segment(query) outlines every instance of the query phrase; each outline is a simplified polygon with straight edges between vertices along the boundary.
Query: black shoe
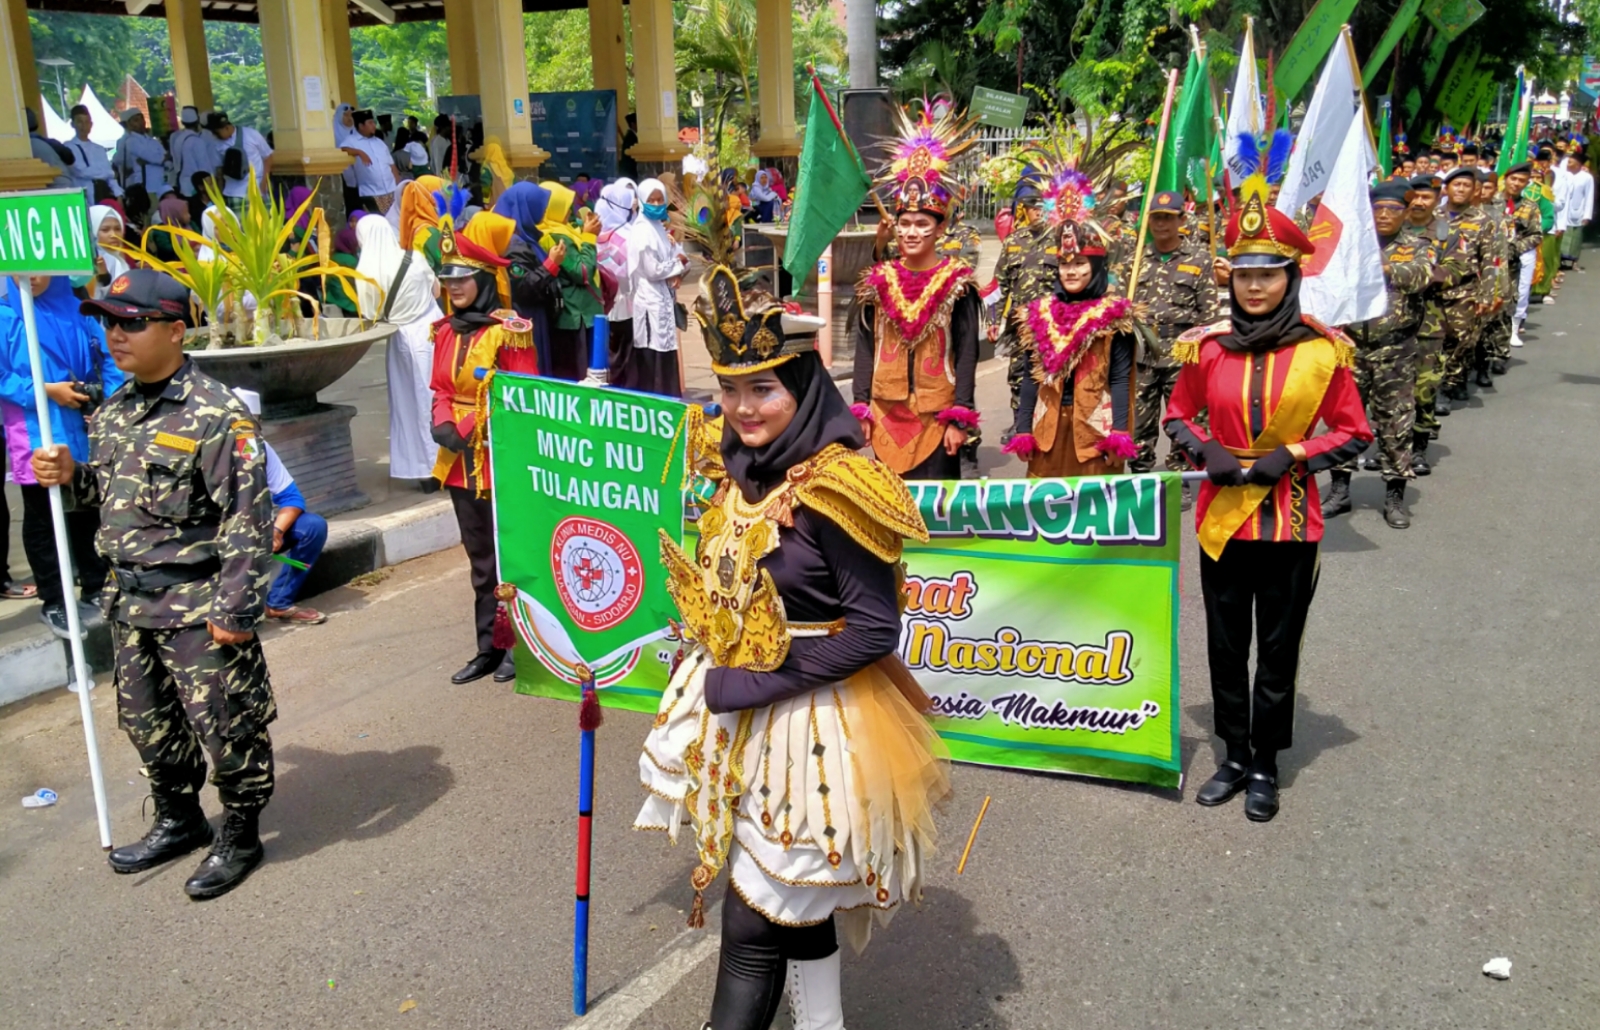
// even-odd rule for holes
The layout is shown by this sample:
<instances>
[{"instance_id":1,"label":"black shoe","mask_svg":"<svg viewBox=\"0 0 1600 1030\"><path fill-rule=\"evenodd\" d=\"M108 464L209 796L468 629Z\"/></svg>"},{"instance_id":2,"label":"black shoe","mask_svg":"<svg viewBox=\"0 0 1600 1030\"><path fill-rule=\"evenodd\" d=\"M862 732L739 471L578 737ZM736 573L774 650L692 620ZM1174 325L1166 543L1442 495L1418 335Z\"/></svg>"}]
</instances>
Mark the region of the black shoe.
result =
<instances>
[{"instance_id":1,"label":"black shoe","mask_svg":"<svg viewBox=\"0 0 1600 1030\"><path fill-rule=\"evenodd\" d=\"M1391 528L1406 529L1411 525L1409 516L1404 507L1404 497L1406 485L1404 480L1393 480L1386 483L1386 495L1384 505L1384 519Z\"/></svg>"},{"instance_id":2,"label":"black shoe","mask_svg":"<svg viewBox=\"0 0 1600 1030\"><path fill-rule=\"evenodd\" d=\"M1365 471L1379 471L1381 467L1379 458L1375 455L1371 455L1363 454L1357 461L1357 469Z\"/></svg>"},{"instance_id":3,"label":"black shoe","mask_svg":"<svg viewBox=\"0 0 1600 1030\"><path fill-rule=\"evenodd\" d=\"M70 631L66 611L63 604L52 604L44 607L40 610L39 617L55 636L62 639L70 639Z\"/></svg>"},{"instance_id":4,"label":"black shoe","mask_svg":"<svg viewBox=\"0 0 1600 1030\"><path fill-rule=\"evenodd\" d=\"M1186 512L1192 509L1195 501L1194 484L1187 482L1181 484L1180 503L1180 509Z\"/></svg>"},{"instance_id":5,"label":"black shoe","mask_svg":"<svg viewBox=\"0 0 1600 1030\"><path fill-rule=\"evenodd\" d=\"M1326 519L1350 512L1352 508L1349 487L1352 473L1334 470L1329 491L1323 499L1321 514Z\"/></svg>"},{"instance_id":6,"label":"black shoe","mask_svg":"<svg viewBox=\"0 0 1600 1030\"><path fill-rule=\"evenodd\" d=\"M131 874L151 868L189 853L212 842L214 833L201 808L197 794L153 794L155 805L155 819L149 831L140 841L113 850L108 857L109 866L118 874Z\"/></svg>"},{"instance_id":7,"label":"black shoe","mask_svg":"<svg viewBox=\"0 0 1600 1030\"><path fill-rule=\"evenodd\" d=\"M489 675L499 667L505 654L500 648L478 653L460 670L451 677L451 683L459 685L475 681Z\"/></svg>"},{"instance_id":8,"label":"black shoe","mask_svg":"<svg viewBox=\"0 0 1600 1030\"><path fill-rule=\"evenodd\" d=\"M1279 799L1276 777L1259 771L1253 771L1248 774L1247 791L1244 808L1247 819L1257 822L1271 821L1279 810Z\"/></svg>"},{"instance_id":9,"label":"black shoe","mask_svg":"<svg viewBox=\"0 0 1600 1030\"><path fill-rule=\"evenodd\" d=\"M1414 431L1413 436L1412 469L1416 476L1426 476L1431 474L1431 465L1426 458L1426 451L1429 441L1428 433L1421 431Z\"/></svg>"},{"instance_id":10,"label":"black shoe","mask_svg":"<svg viewBox=\"0 0 1600 1030\"><path fill-rule=\"evenodd\" d=\"M1453 405L1443 390L1436 392L1435 405L1435 415L1441 417L1449 416L1453 411Z\"/></svg>"},{"instance_id":11,"label":"black shoe","mask_svg":"<svg viewBox=\"0 0 1600 1030\"><path fill-rule=\"evenodd\" d=\"M1223 804L1245 787L1247 779L1247 769L1238 762L1227 760L1220 765L1217 771L1198 791L1195 799L1198 804L1210 807Z\"/></svg>"},{"instance_id":12,"label":"black shoe","mask_svg":"<svg viewBox=\"0 0 1600 1030\"><path fill-rule=\"evenodd\" d=\"M203 900L217 897L237 887L263 859L265 851L258 834L259 809L240 810L232 809L228 813L220 833L210 852L184 886L185 891L192 899Z\"/></svg>"},{"instance_id":13,"label":"black shoe","mask_svg":"<svg viewBox=\"0 0 1600 1030\"><path fill-rule=\"evenodd\" d=\"M1482 388L1492 388L1494 384L1492 376L1487 366L1477 369L1475 380L1476 385Z\"/></svg>"},{"instance_id":14,"label":"black shoe","mask_svg":"<svg viewBox=\"0 0 1600 1030\"><path fill-rule=\"evenodd\" d=\"M516 678L516 668L513 652L507 651L503 659L494 673L493 681L497 683L513 682Z\"/></svg>"},{"instance_id":15,"label":"black shoe","mask_svg":"<svg viewBox=\"0 0 1600 1030\"><path fill-rule=\"evenodd\" d=\"M1496 359L1490 364L1490 370L1492 374L1498 376L1505 375L1508 370L1507 364L1504 360Z\"/></svg>"}]
</instances>

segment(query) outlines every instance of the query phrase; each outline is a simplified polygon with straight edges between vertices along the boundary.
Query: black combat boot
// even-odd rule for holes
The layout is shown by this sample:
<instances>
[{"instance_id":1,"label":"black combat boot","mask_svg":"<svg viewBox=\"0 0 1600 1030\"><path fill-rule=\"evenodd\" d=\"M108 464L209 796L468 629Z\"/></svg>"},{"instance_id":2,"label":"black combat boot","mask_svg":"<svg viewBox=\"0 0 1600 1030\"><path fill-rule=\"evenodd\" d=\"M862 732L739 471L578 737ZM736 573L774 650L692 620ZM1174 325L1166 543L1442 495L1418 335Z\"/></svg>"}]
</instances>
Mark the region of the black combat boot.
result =
<instances>
[{"instance_id":1,"label":"black combat boot","mask_svg":"<svg viewBox=\"0 0 1600 1030\"><path fill-rule=\"evenodd\" d=\"M1475 383L1481 388L1492 388L1494 385L1493 379L1488 366L1480 366L1476 372Z\"/></svg>"},{"instance_id":2,"label":"black combat boot","mask_svg":"<svg viewBox=\"0 0 1600 1030\"><path fill-rule=\"evenodd\" d=\"M114 850L108 855L108 864L118 874L130 874L149 869L212 843L213 831L201 808L198 795L156 792L153 796L155 807L155 819L149 831L140 841Z\"/></svg>"},{"instance_id":3,"label":"black combat boot","mask_svg":"<svg viewBox=\"0 0 1600 1030\"><path fill-rule=\"evenodd\" d=\"M219 835L210 852L184 886L185 893L197 900L210 899L226 893L242 882L264 857L264 848L260 841L258 832L259 808L230 809Z\"/></svg>"},{"instance_id":4,"label":"black combat boot","mask_svg":"<svg viewBox=\"0 0 1600 1030\"><path fill-rule=\"evenodd\" d=\"M1348 471L1334 470L1331 474L1331 485L1323 500L1321 512L1324 519L1347 513L1353 509L1349 489L1352 474Z\"/></svg>"},{"instance_id":5,"label":"black combat boot","mask_svg":"<svg viewBox=\"0 0 1600 1030\"><path fill-rule=\"evenodd\" d=\"M1393 480L1386 483L1386 495L1384 505L1384 519L1391 528L1405 529L1410 527L1410 519L1404 507L1404 500L1406 485L1404 480Z\"/></svg>"},{"instance_id":6,"label":"black combat boot","mask_svg":"<svg viewBox=\"0 0 1600 1030\"><path fill-rule=\"evenodd\" d=\"M1426 450L1430 441L1429 434L1425 431L1413 431L1412 470L1416 476L1426 476L1431 474L1431 466L1426 459Z\"/></svg>"},{"instance_id":7,"label":"black combat boot","mask_svg":"<svg viewBox=\"0 0 1600 1030\"><path fill-rule=\"evenodd\" d=\"M1453 413L1453 405L1443 389L1441 388L1436 392L1435 403L1435 416L1444 417Z\"/></svg>"},{"instance_id":8,"label":"black combat boot","mask_svg":"<svg viewBox=\"0 0 1600 1030\"><path fill-rule=\"evenodd\" d=\"M1505 375L1508 370L1507 361L1497 358L1492 361L1490 365L1490 370L1493 375L1498 376Z\"/></svg>"}]
</instances>

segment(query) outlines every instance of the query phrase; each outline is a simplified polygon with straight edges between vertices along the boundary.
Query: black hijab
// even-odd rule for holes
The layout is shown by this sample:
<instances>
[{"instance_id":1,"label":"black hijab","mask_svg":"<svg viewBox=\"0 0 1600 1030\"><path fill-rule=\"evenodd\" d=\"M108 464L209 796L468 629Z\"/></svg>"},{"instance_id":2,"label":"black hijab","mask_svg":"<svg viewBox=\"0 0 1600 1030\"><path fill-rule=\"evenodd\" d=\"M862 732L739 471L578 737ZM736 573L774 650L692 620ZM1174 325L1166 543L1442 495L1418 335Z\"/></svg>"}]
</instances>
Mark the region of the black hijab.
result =
<instances>
[{"instance_id":1,"label":"black hijab","mask_svg":"<svg viewBox=\"0 0 1600 1030\"><path fill-rule=\"evenodd\" d=\"M1267 352L1295 343L1314 338L1319 334L1302 322L1299 295L1302 276L1298 264L1291 263L1285 267L1288 279L1283 299L1274 310L1262 315L1250 315L1238 300L1230 283L1229 295L1232 331L1228 334L1217 337L1219 344L1229 351L1254 354Z\"/></svg>"},{"instance_id":2,"label":"black hijab","mask_svg":"<svg viewBox=\"0 0 1600 1030\"><path fill-rule=\"evenodd\" d=\"M819 356L813 350L781 364L773 370L780 382L798 401L793 420L775 440L759 448L745 448L732 424L725 424L721 446L725 468L748 503L758 501L784 480L790 468L807 460L834 442L854 450L865 446L859 422L822 365Z\"/></svg>"},{"instance_id":3,"label":"black hijab","mask_svg":"<svg viewBox=\"0 0 1600 1030\"><path fill-rule=\"evenodd\" d=\"M499 300L496 280L493 274L482 270L474 271L473 278L478 286L477 296L469 308L453 310L448 321L458 336L466 336L485 326L496 324L498 320L491 315L498 307Z\"/></svg>"},{"instance_id":4,"label":"black hijab","mask_svg":"<svg viewBox=\"0 0 1600 1030\"><path fill-rule=\"evenodd\" d=\"M1108 288L1107 258L1103 256L1089 255L1085 257L1091 264L1093 271L1090 281L1084 290L1078 293L1069 293L1061 282L1057 273L1055 285L1055 296L1063 302L1070 304L1098 300L1104 296Z\"/></svg>"}]
</instances>

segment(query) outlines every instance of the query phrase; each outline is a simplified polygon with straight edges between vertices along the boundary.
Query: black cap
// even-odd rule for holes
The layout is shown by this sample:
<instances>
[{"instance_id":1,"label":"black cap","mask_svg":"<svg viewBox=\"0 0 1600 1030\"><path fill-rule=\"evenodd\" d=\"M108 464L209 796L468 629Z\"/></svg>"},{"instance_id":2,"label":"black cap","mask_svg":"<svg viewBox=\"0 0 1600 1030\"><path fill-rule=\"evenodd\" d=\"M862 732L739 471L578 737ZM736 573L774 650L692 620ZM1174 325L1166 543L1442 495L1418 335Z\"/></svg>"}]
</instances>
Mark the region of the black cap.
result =
<instances>
[{"instance_id":1,"label":"black cap","mask_svg":"<svg viewBox=\"0 0 1600 1030\"><path fill-rule=\"evenodd\" d=\"M1421 191L1421 190L1436 191L1440 188L1438 178L1432 175L1419 175L1410 180L1409 185L1412 190Z\"/></svg>"},{"instance_id":2,"label":"black cap","mask_svg":"<svg viewBox=\"0 0 1600 1030\"><path fill-rule=\"evenodd\" d=\"M1524 161L1514 165L1507 169L1506 175L1519 174L1532 174L1533 168L1531 161Z\"/></svg>"},{"instance_id":3,"label":"black cap","mask_svg":"<svg viewBox=\"0 0 1600 1030\"><path fill-rule=\"evenodd\" d=\"M1401 179L1393 179L1380 182L1371 187L1369 193L1371 200L1375 205L1380 202L1390 202L1402 205L1408 205L1412 188L1407 180Z\"/></svg>"},{"instance_id":4,"label":"black cap","mask_svg":"<svg viewBox=\"0 0 1600 1030\"><path fill-rule=\"evenodd\" d=\"M221 111L212 111L207 114L205 120L205 128L210 131L215 132L232 124L229 119L226 113Z\"/></svg>"},{"instance_id":5,"label":"black cap","mask_svg":"<svg viewBox=\"0 0 1600 1030\"><path fill-rule=\"evenodd\" d=\"M1176 191L1162 190L1153 194L1148 209L1151 215L1161 213L1180 215L1184 214L1184 198L1182 193Z\"/></svg>"},{"instance_id":6,"label":"black cap","mask_svg":"<svg viewBox=\"0 0 1600 1030\"><path fill-rule=\"evenodd\" d=\"M1497 177L1493 169L1481 167L1478 167L1473 169L1479 183L1495 182Z\"/></svg>"},{"instance_id":7,"label":"black cap","mask_svg":"<svg viewBox=\"0 0 1600 1030\"><path fill-rule=\"evenodd\" d=\"M86 315L102 314L125 319L151 319L188 322L190 291L168 274L146 269L134 269L122 273L111 283L105 299L82 301L79 312Z\"/></svg>"},{"instance_id":8,"label":"black cap","mask_svg":"<svg viewBox=\"0 0 1600 1030\"><path fill-rule=\"evenodd\" d=\"M1476 156L1479 152L1479 148L1478 144L1469 142L1463 145L1460 149L1460 154L1464 156Z\"/></svg>"}]
</instances>

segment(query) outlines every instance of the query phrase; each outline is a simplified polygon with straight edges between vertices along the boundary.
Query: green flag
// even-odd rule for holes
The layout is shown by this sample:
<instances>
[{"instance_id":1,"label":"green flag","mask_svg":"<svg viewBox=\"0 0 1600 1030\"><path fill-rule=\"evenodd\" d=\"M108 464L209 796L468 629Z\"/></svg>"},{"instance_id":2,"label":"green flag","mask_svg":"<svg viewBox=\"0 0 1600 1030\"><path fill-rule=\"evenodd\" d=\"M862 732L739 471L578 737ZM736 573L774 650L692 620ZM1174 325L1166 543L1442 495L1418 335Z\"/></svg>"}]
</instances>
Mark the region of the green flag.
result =
<instances>
[{"instance_id":1,"label":"green flag","mask_svg":"<svg viewBox=\"0 0 1600 1030\"><path fill-rule=\"evenodd\" d=\"M1525 89L1524 72L1519 68L1514 86L1511 110L1512 123L1508 126L1506 137L1499 155L1495 171L1497 176L1502 176L1515 164L1526 159L1527 138L1522 121L1523 96ZM1519 134L1521 138L1520 146L1518 142Z\"/></svg>"},{"instance_id":2,"label":"green flag","mask_svg":"<svg viewBox=\"0 0 1600 1030\"><path fill-rule=\"evenodd\" d=\"M1211 107L1208 58L1191 51L1174 110L1155 188L1156 192L1179 191L1188 186L1199 196L1207 196L1206 162L1214 147L1216 132Z\"/></svg>"},{"instance_id":3,"label":"green flag","mask_svg":"<svg viewBox=\"0 0 1600 1030\"><path fill-rule=\"evenodd\" d=\"M1276 64L1275 83L1285 104L1293 101L1313 76L1318 66L1339 38L1342 25L1347 22L1358 0L1317 0Z\"/></svg>"},{"instance_id":4,"label":"green flag","mask_svg":"<svg viewBox=\"0 0 1600 1030\"><path fill-rule=\"evenodd\" d=\"M1194 82L1201 62L1198 53L1191 50L1181 83L1160 165L1154 183L1154 192L1180 191L1186 179L1186 166L1183 159L1181 139L1184 113L1191 95L1199 92L1190 86Z\"/></svg>"},{"instance_id":5,"label":"green flag","mask_svg":"<svg viewBox=\"0 0 1600 1030\"><path fill-rule=\"evenodd\" d=\"M1381 115L1381 124L1379 137L1377 143L1378 157L1383 179L1389 178L1393 172L1393 146L1391 124L1391 105L1389 96L1380 97Z\"/></svg>"},{"instance_id":6,"label":"green flag","mask_svg":"<svg viewBox=\"0 0 1600 1030\"><path fill-rule=\"evenodd\" d=\"M815 94L810 108L797 177L798 196L794 203L782 265L798 284L803 283L824 251L862 204L872 184L854 147L846 137L818 80L813 76Z\"/></svg>"}]
</instances>

